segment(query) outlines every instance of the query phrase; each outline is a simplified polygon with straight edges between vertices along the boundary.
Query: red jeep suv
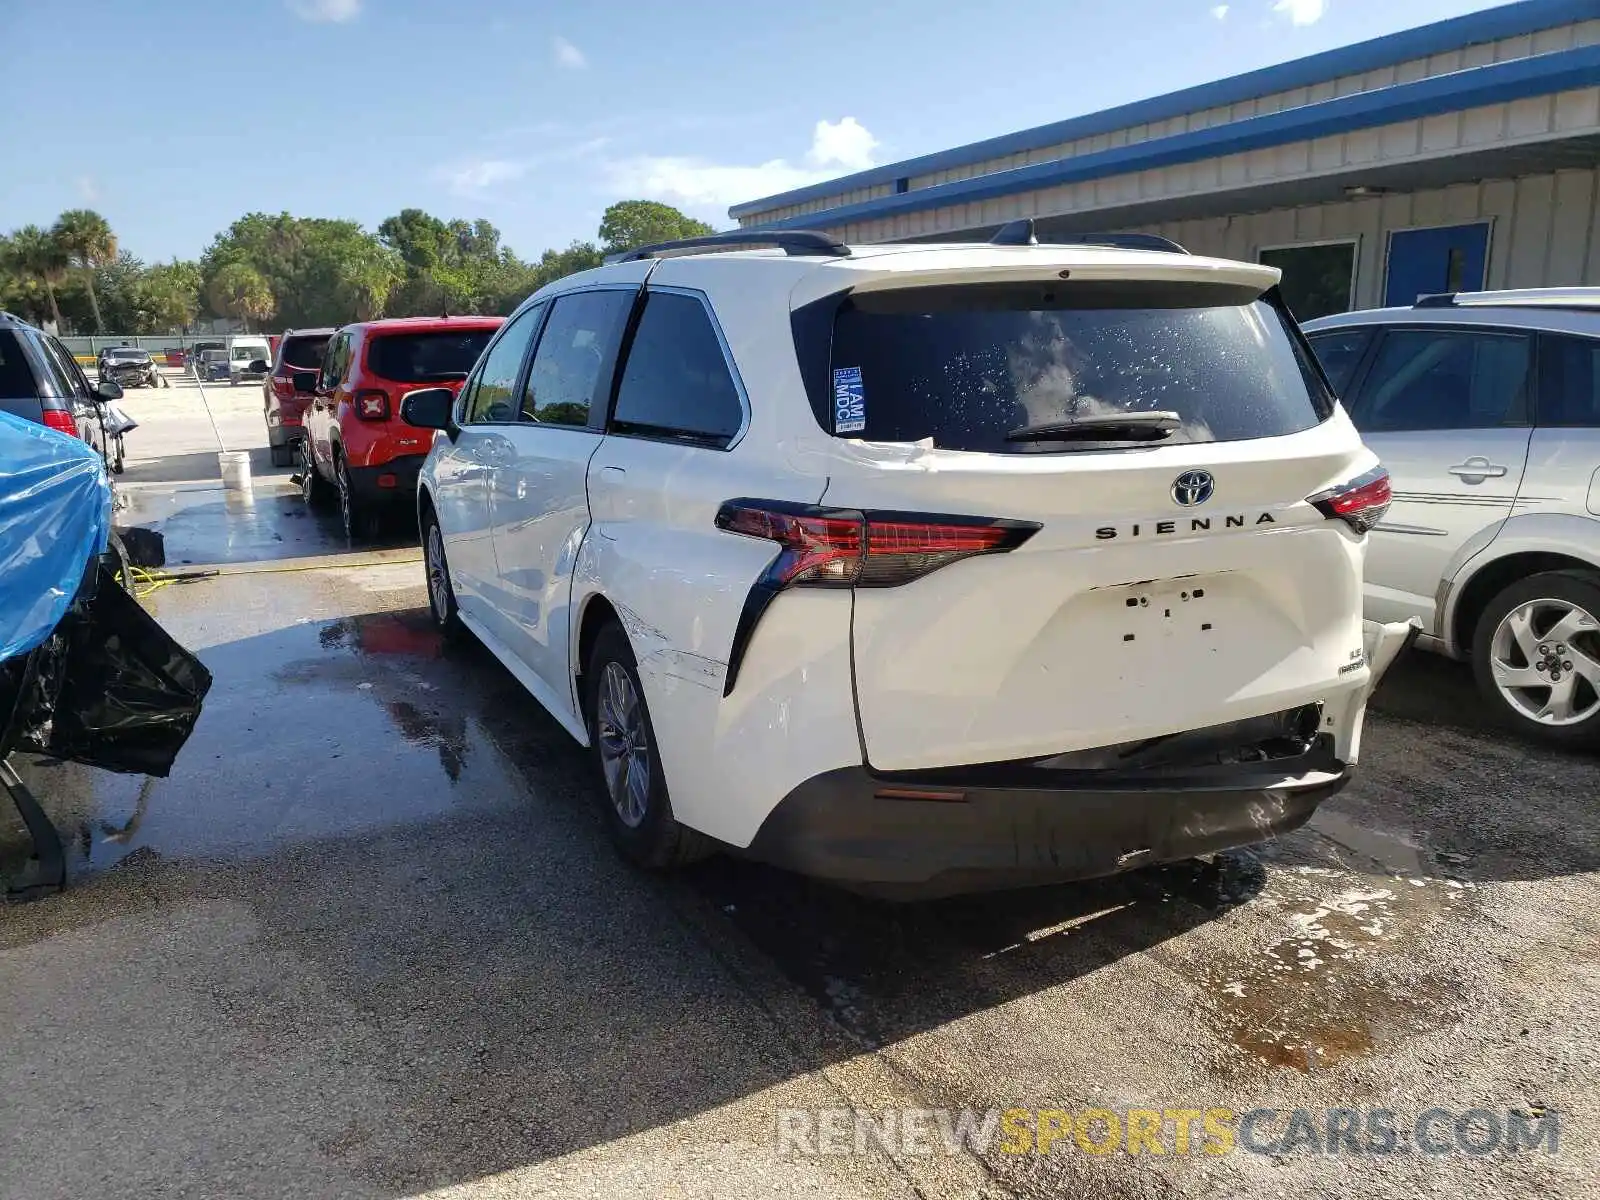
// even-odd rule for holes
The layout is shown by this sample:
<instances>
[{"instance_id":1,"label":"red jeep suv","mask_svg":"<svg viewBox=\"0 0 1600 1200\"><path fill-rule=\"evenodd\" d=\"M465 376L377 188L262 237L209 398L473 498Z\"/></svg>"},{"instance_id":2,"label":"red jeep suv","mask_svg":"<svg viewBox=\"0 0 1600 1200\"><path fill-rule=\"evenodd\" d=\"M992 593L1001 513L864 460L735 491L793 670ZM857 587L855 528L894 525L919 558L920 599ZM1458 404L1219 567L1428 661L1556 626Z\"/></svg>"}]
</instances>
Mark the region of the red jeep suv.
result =
<instances>
[{"instance_id":1,"label":"red jeep suv","mask_svg":"<svg viewBox=\"0 0 1600 1200\"><path fill-rule=\"evenodd\" d=\"M383 513L397 504L403 512L414 512L418 472L432 444L433 431L408 425L399 414L404 394L420 388L447 386L457 391L502 320L501 316L385 319L343 326L329 340L314 393L305 412L301 454L301 488L308 505L320 506L337 497L345 532L352 540L374 536Z\"/></svg>"},{"instance_id":2,"label":"red jeep suv","mask_svg":"<svg viewBox=\"0 0 1600 1200\"><path fill-rule=\"evenodd\" d=\"M263 381L263 401L272 465L281 467L293 465L296 445L302 435L304 414L311 398L309 389L296 390L295 374L315 373L321 366L328 343L335 330L328 328L284 331L269 372Z\"/></svg>"}]
</instances>

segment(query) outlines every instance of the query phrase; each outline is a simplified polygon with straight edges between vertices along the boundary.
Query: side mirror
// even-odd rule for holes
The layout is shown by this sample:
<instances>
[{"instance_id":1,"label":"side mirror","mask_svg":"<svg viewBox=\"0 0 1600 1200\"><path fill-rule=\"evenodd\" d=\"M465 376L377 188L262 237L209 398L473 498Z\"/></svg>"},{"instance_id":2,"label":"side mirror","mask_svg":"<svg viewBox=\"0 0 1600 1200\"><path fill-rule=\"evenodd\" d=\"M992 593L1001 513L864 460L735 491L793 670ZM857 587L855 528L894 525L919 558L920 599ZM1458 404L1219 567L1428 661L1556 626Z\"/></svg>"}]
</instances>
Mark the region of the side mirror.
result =
<instances>
[{"instance_id":1,"label":"side mirror","mask_svg":"<svg viewBox=\"0 0 1600 1200\"><path fill-rule=\"evenodd\" d=\"M122 399L124 395L124 391L120 385L111 379L101 379L96 385L95 394L99 400L110 402Z\"/></svg>"},{"instance_id":2,"label":"side mirror","mask_svg":"<svg viewBox=\"0 0 1600 1200\"><path fill-rule=\"evenodd\" d=\"M401 399L401 415L403 420L416 427L454 432L453 414L455 395L451 389L443 387L422 388L406 393Z\"/></svg>"},{"instance_id":3,"label":"side mirror","mask_svg":"<svg viewBox=\"0 0 1600 1200\"><path fill-rule=\"evenodd\" d=\"M292 375L293 389L296 394L310 395L315 393L318 376L316 371L294 371Z\"/></svg>"},{"instance_id":4,"label":"side mirror","mask_svg":"<svg viewBox=\"0 0 1600 1200\"><path fill-rule=\"evenodd\" d=\"M251 362L248 369L250 373L257 374L266 374L270 369L269 365L265 360L257 359Z\"/></svg>"}]
</instances>

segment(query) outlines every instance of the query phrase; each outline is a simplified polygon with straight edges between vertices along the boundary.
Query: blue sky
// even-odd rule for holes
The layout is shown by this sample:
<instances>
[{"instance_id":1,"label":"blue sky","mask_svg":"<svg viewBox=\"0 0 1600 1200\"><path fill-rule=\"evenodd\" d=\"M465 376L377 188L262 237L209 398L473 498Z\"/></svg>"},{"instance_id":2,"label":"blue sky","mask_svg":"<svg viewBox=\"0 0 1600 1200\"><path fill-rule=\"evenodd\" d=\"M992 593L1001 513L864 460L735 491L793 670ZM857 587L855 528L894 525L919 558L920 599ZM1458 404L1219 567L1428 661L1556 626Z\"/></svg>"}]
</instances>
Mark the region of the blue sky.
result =
<instances>
[{"instance_id":1,"label":"blue sky","mask_svg":"<svg viewBox=\"0 0 1600 1200\"><path fill-rule=\"evenodd\" d=\"M369 227L408 205L445 217L488 217L524 257L594 235L600 213L614 199L659 198L725 227L727 205L841 173L1107 107L1492 5L1481 0L1227 0L818 0L770 7L757 0L602 0L560 5L496 0L72 0L68 3L9 2L0 77L0 232L86 204L105 213L127 249L149 260L195 256L235 218L251 210L358 219Z\"/></svg>"}]
</instances>

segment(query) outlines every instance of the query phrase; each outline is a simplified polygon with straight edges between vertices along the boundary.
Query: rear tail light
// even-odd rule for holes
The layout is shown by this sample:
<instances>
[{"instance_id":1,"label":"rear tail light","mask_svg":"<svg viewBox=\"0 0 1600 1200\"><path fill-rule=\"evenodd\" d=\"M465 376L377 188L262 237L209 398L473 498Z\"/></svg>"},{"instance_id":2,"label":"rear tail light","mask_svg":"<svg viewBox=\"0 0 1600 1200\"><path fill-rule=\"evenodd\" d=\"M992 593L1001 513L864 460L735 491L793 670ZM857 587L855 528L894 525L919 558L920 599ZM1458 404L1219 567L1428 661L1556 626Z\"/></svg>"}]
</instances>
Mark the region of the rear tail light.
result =
<instances>
[{"instance_id":1,"label":"rear tail light","mask_svg":"<svg viewBox=\"0 0 1600 1200\"><path fill-rule=\"evenodd\" d=\"M74 416L69 411L58 409L45 409L42 413L42 423L49 428L76 438L79 434Z\"/></svg>"},{"instance_id":2,"label":"rear tail light","mask_svg":"<svg viewBox=\"0 0 1600 1200\"><path fill-rule=\"evenodd\" d=\"M366 421L387 421L390 415L390 404L388 395L383 391L363 390L355 393L352 403L355 414L359 419Z\"/></svg>"},{"instance_id":3,"label":"rear tail light","mask_svg":"<svg viewBox=\"0 0 1600 1200\"><path fill-rule=\"evenodd\" d=\"M779 552L748 593L736 627L724 680L724 697L732 693L745 652L762 615L777 593L794 586L834 588L897 586L926 575L963 558L1012 550L1026 542L1041 526L1033 523L975 517L838 509L768 500L736 499L723 503L714 520L719 529L778 543Z\"/></svg>"},{"instance_id":4,"label":"rear tail light","mask_svg":"<svg viewBox=\"0 0 1600 1200\"><path fill-rule=\"evenodd\" d=\"M1390 475L1385 468L1378 467L1344 484L1309 497L1308 501L1327 518L1344 520L1356 533L1365 533L1378 524L1386 513L1392 498Z\"/></svg>"},{"instance_id":5,"label":"rear tail light","mask_svg":"<svg viewBox=\"0 0 1600 1200\"><path fill-rule=\"evenodd\" d=\"M1038 524L982 518L844 510L741 498L723 504L716 517L716 526L727 531L777 542L782 549L761 580L770 587L892 587L920 578L961 558L1013 550L1038 530Z\"/></svg>"}]
</instances>

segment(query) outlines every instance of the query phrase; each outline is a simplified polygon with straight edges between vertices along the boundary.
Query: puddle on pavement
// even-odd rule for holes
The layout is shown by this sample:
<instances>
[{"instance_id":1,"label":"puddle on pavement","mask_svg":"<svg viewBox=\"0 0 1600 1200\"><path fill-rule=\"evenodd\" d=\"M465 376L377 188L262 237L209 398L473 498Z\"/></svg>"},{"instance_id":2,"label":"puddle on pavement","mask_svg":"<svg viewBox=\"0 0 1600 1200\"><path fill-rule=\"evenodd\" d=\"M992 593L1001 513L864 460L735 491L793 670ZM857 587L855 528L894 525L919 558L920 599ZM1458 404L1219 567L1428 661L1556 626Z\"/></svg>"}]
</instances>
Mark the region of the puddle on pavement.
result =
<instances>
[{"instance_id":1,"label":"puddle on pavement","mask_svg":"<svg viewBox=\"0 0 1600 1200\"><path fill-rule=\"evenodd\" d=\"M73 878L115 866L128 857L244 857L289 842L348 835L495 808L525 797L523 775L482 722L492 708L521 711L492 697L499 691L484 679L486 656L449 656L425 609L292 624L266 634L208 647L201 654L217 679L193 737L167 780L114 775L75 764L23 759L23 774L64 836ZM0 875L24 875L30 843L7 805L0 812Z\"/></svg>"},{"instance_id":2,"label":"puddle on pavement","mask_svg":"<svg viewBox=\"0 0 1600 1200\"><path fill-rule=\"evenodd\" d=\"M1274 939L1208 967L1202 980L1203 999L1224 1041L1245 1056L1220 1062L1223 1074L1247 1071L1252 1063L1313 1073L1349 1059L1369 1056L1400 1036L1442 1026L1455 1018L1465 1002L1460 985L1414 961L1406 952L1433 923L1448 920L1475 888L1469 880L1420 873L1429 856L1405 840L1367 830L1331 813L1319 817L1323 834L1406 873L1357 873L1342 868L1302 865L1276 869L1257 909L1260 920L1278 931ZM1403 972L1403 984L1391 979Z\"/></svg>"},{"instance_id":3,"label":"puddle on pavement","mask_svg":"<svg viewBox=\"0 0 1600 1200\"><path fill-rule=\"evenodd\" d=\"M167 543L169 568L198 563L242 563L348 552L350 548L334 515L310 512L296 489L280 478L258 479L251 491L230 491L218 486L177 485L171 488L141 487L118 492L125 504L116 517L118 526L138 526L159 530ZM416 546L416 532L398 521L382 540L359 547L364 550Z\"/></svg>"}]
</instances>

